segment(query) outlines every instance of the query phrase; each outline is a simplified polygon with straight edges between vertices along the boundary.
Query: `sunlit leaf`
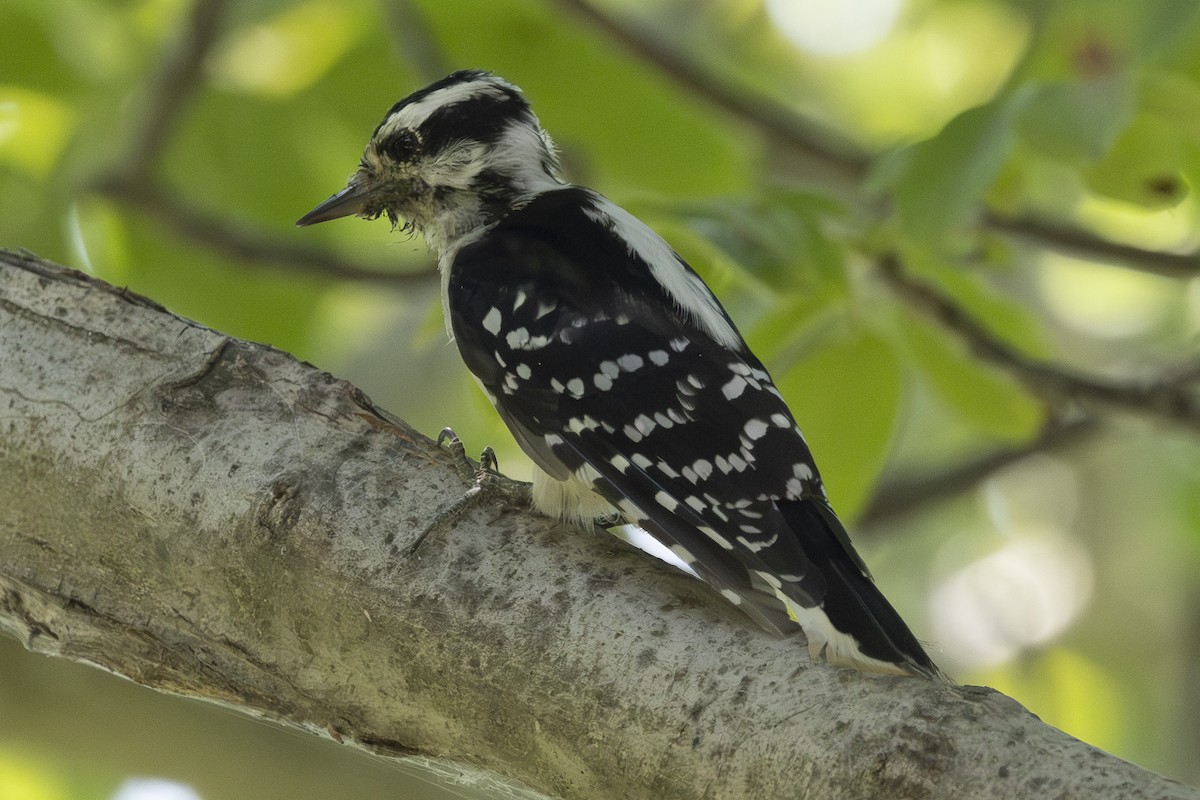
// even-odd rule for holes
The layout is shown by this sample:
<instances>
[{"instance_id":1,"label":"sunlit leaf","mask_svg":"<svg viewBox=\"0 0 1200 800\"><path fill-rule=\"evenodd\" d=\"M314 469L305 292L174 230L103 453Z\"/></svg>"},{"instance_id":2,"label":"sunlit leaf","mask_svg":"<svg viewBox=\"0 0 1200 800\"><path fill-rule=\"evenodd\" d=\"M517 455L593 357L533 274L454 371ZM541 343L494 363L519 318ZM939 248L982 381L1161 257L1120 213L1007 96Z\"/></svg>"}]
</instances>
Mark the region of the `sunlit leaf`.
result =
<instances>
[{"instance_id":1,"label":"sunlit leaf","mask_svg":"<svg viewBox=\"0 0 1200 800\"><path fill-rule=\"evenodd\" d=\"M37 177L45 176L56 164L71 134L76 115L72 108L60 98L15 86L0 86L0 162L22 169Z\"/></svg>"},{"instance_id":2,"label":"sunlit leaf","mask_svg":"<svg viewBox=\"0 0 1200 800\"><path fill-rule=\"evenodd\" d=\"M0 750L0 796L8 800L67 800L71 796L65 784L47 765Z\"/></svg>"},{"instance_id":3,"label":"sunlit leaf","mask_svg":"<svg viewBox=\"0 0 1200 800\"><path fill-rule=\"evenodd\" d=\"M961 113L935 136L910 148L895 175L894 201L904 232L920 241L937 244L945 234L968 219L1000 171L1014 139L1013 126L1016 118L1032 96L1030 91L1018 90L982 106Z\"/></svg>"},{"instance_id":4,"label":"sunlit leaf","mask_svg":"<svg viewBox=\"0 0 1200 800\"><path fill-rule=\"evenodd\" d=\"M1134 111L1134 97L1131 83L1123 74L1108 78L1068 84L1064 83L1040 86L1018 119L1018 129L1025 144L1039 153L1073 163L1086 163L1100 158L1110 147L1131 118Z\"/></svg>"},{"instance_id":5,"label":"sunlit leaf","mask_svg":"<svg viewBox=\"0 0 1200 800\"><path fill-rule=\"evenodd\" d=\"M1184 156L1180 130L1174 121L1164 117L1141 115L1127 128L1104 158L1084 173L1089 187L1101 194L1151 209L1175 207L1189 192L1189 187L1179 168Z\"/></svg>"},{"instance_id":6,"label":"sunlit leaf","mask_svg":"<svg viewBox=\"0 0 1200 800\"><path fill-rule=\"evenodd\" d=\"M367 20L361 5L330 0L311 0L288 8L274 18L239 31L217 55L212 68L219 82L242 91L266 95L287 96L307 87L323 76L363 32Z\"/></svg>"}]
</instances>

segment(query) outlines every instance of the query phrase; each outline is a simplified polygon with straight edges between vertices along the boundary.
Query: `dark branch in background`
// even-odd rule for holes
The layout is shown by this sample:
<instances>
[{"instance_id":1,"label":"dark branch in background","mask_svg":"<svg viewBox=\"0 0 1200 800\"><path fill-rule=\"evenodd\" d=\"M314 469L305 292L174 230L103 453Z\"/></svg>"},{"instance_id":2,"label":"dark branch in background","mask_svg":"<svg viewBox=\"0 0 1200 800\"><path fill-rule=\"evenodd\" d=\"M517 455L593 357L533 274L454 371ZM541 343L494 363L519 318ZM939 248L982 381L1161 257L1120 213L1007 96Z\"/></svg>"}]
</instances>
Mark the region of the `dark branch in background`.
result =
<instances>
[{"instance_id":1,"label":"dark branch in background","mask_svg":"<svg viewBox=\"0 0 1200 800\"><path fill-rule=\"evenodd\" d=\"M384 0L381 4L396 57L408 66L426 82L432 82L454 70L454 65L437 40L425 15L413 0Z\"/></svg>"},{"instance_id":2,"label":"dark branch in background","mask_svg":"<svg viewBox=\"0 0 1200 800\"><path fill-rule=\"evenodd\" d=\"M731 85L683 53L664 45L662 38L640 31L583 0L555 0L557 5L590 22L691 92L768 133L802 154L826 164L844 180L857 182L865 177L869 157L836 133L820 129L816 123L745 87Z\"/></svg>"},{"instance_id":3,"label":"dark branch in background","mask_svg":"<svg viewBox=\"0 0 1200 800\"><path fill-rule=\"evenodd\" d=\"M649 35L616 16L601 10L586 0L553 0L556 4L583 18L687 89L812 159L821 162L841 179L859 182L866 176L873 156L854 147L837 133L822 128L802 115L783 106L773 99L745 86L734 85L720 78L696 59L664 42L664 38ZM1117 264L1130 269L1173 277L1189 278L1200 274L1200 255L1170 254L1107 241L1089 232L1024 216L1010 217L991 210L981 217L981 225L1003 234L1016 236L1049 249L1068 249L1090 259Z\"/></svg>"},{"instance_id":4,"label":"dark branch in background","mask_svg":"<svg viewBox=\"0 0 1200 800\"><path fill-rule=\"evenodd\" d=\"M883 480L867 506L856 521L862 529L868 529L970 490L995 473L1033 454L1057 451L1080 444L1104 429L1101 421L1092 416L1080 415L1068 420L1054 421L1047 425L1038 437L1023 445L982 454L939 471L906 479Z\"/></svg>"},{"instance_id":5,"label":"dark branch in background","mask_svg":"<svg viewBox=\"0 0 1200 800\"><path fill-rule=\"evenodd\" d=\"M398 272L357 264L326 250L297 244L295 240L272 236L261 231L242 226L189 205L175 193L165 189L149 177L134 181L114 176L95 185L97 191L154 218L181 237L206 247L212 251L237 260L284 266L294 271L303 271L334 279L387 283L395 285L424 284L434 279L436 271Z\"/></svg>"},{"instance_id":6,"label":"dark branch in background","mask_svg":"<svg viewBox=\"0 0 1200 800\"><path fill-rule=\"evenodd\" d=\"M172 232L217 254L251 264L273 264L334 279L402 284L425 283L434 274L432 270L404 273L358 264L328 251L299 244L203 210L188 203L179 193L164 187L153 176L153 166L202 81L204 61L217 40L228 5L227 0L195 0L180 36L172 40L162 55L158 71L150 77L128 152L110 174L94 182L94 190L156 219ZM417 27L413 12L404 21ZM388 6L409 6L402 0L397 0ZM415 34L409 37L413 42L420 38Z\"/></svg>"},{"instance_id":7,"label":"dark branch in background","mask_svg":"<svg viewBox=\"0 0 1200 800\"><path fill-rule=\"evenodd\" d=\"M195 0L180 37L165 52L157 72L152 76L139 113L134 116L138 124L131 137L131 144L120 171L134 178L149 174L151 166L162 150L176 122L199 87L205 57L215 42L228 5L227 0Z\"/></svg>"},{"instance_id":8,"label":"dark branch in background","mask_svg":"<svg viewBox=\"0 0 1200 800\"><path fill-rule=\"evenodd\" d=\"M879 272L898 296L924 315L933 319L964 341L975 355L1007 372L1034 393L1050 399L1073 401L1086 406L1102 406L1140 413L1184 424L1200 430L1200 394L1194 385L1200 375L1200 360L1193 360L1167 371L1159 377L1142 381L1124 381L1086 374L1067 366L1032 358L1003 341L950 297L933 285L908 275L896 254L884 255L879 264Z\"/></svg>"},{"instance_id":9,"label":"dark branch in background","mask_svg":"<svg viewBox=\"0 0 1200 800\"><path fill-rule=\"evenodd\" d=\"M1200 253L1181 254L1147 250L1100 239L1079 229L1027 216L1007 218L988 211L983 217L983 224L992 229L1052 250L1090 260L1109 262L1130 268L1170 278L1189 279L1200 275Z\"/></svg>"}]
</instances>

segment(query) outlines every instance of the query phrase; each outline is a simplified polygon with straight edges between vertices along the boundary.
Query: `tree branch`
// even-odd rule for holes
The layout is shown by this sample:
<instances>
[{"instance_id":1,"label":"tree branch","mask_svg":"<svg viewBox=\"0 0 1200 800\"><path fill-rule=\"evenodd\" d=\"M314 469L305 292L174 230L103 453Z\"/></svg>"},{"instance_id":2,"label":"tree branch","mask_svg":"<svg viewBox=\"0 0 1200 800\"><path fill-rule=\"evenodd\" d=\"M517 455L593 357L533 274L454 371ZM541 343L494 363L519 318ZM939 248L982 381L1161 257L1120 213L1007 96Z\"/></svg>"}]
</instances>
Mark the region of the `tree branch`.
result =
<instances>
[{"instance_id":1,"label":"tree branch","mask_svg":"<svg viewBox=\"0 0 1200 800\"><path fill-rule=\"evenodd\" d=\"M829 179L859 183L867 176L874 156L851 143L843 136L751 88L727 81L689 54L668 44L662 36L652 35L585 0L553 0L558 5L601 30L637 56L650 63L687 90L744 121L822 167ZM1002 234L1013 235L1045 248L1072 252L1087 258L1170 277L1190 278L1200 274L1200 254L1165 253L1112 242L1092 233L1027 216L1008 216L992 209L981 216L980 224Z\"/></svg>"},{"instance_id":2,"label":"tree branch","mask_svg":"<svg viewBox=\"0 0 1200 800\"><path fill-rule=\"evenodd\" d=\"M855 522L861 531L893 519L923 509L941 500L948 499L973 488L996 472L1036 453L1051 452L1076 445L1094 436L1104 428L1099 420L1092 416L1080 415L1067 420L1056 420L1047 425L1037 438L1020 446L987 452L929 474L912 476L908 475L891 480L884 479Z\"/></svg>"},{"instance_id":3,"label":"tree branch","mask_svg":"<svg viewBox=\"0 0 1200 800\"><path fill-rule=\"evenodd\" d=\"M1014 236L1042 247L1089 260L1113 263L1137 270L1170 278L1188 279L1200 276L1200 254L1154 251L1101 239L1080 229L1029 216L1006 217L990 211L983 214L982 223L996 231Z\"/></svg>"},{"instance_id":4,"label":"tree branch","mask_svg":"<svg viewBox=\"0 0 1200 800\"><path fill-rule=\"evenodd\" d=\"M136 125L130 139L131 144L119 171L132 177L146 176L166 143L174 126L198 88L201 80L204 60L216 40L228 6L228 0L195 0L178 38L167 47L158 62L160 66L150 79L139 113L133 115Z\"/></svg>"},{"instance_id":5,"label":"tree branch","mask_svg":"<svg viewBox=\"0 0 1200 800\"><path fill-rule=\"evenodd\" d=\"M278 265L295 272L307 272L332 279L384 283L399 285L428 284L437 278L435 268L413 272L398 272L356 263L326 250L296 244L294 240L270 235L261 230L242 226L190 205L174 192L163 188L153 179L145 177L132 181L115 175L95 183L96 191L152 217L186 241L192 241L226 257L258 265Z\"/></svg>"},{"instance_id":6,"label":"tree branch","mask_svg":"<svg viewBox=\"0 0 1200 800\"><path fill-rule=\"evenodd\" d=\"M990 690L811 667L799 641L774 639L753 629L706 587L605 537L583 535L490 500L482 502L411 555L407 546L465 490L444 451L379 410L354 388L273 349L231 339L170 314L149 301L29 256L1 252L0 265L0 628L36 651L93 663L153 688L207 699L384 755L424 764L469 764L563 798L738 798L746 797L905 798L1200 798L1200 793L1120 761L1044 725L1012 701Z\"/></svg>"},{"instance_id":7,"label":"tree branch","mask_svg":"<svg viewBox=\"0 0 1200 800\"><path fill-rule=\"evenodd\" d=\"M1194 386L1200 376L1200 358L1166 371L1164 375L1139 381L1125 381L1085 374L1070 367L1029 357L1002 340L951 298L934 285L908 275L895 252L882 256L879 265L880 273L898 296L963 340L974 354L1011 374L1035 393L1064 400L1146 414L1200 429L1200 394Z\"/></svg>"},{"instance_id":8,"label":"tree branch","mask_svg":"<svg viewBox=\"0 0 1200 800\"><path fill-rule=\"evenodd\" d=\"M695 95L739 118L747 121L800 154L823 164L829 173L839 180L857 182L865 178L870 159L863 151L835 133L744 86L736 86L722 79L688 55L665 44L662 37L643 32L585 0L554 0L558 6L598 28Z\"/></svg>"}]
</instances>

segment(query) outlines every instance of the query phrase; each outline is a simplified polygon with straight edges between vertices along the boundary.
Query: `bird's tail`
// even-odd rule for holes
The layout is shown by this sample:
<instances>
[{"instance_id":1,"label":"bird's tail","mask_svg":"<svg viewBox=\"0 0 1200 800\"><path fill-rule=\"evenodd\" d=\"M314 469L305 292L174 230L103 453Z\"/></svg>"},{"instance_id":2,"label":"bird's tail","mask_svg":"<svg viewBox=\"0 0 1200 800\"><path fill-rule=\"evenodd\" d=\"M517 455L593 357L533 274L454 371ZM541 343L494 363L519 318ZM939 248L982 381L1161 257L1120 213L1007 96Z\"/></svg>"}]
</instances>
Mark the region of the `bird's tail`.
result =
<instances>
[{"instance_id":1,"label":"bird's tail","mask_svg":"<svg viewBox=\"0 0 1200 800\"><path fill-rule=\"evenodd\" d=\"M799 500L779 502L778 506L788 524L798 535L815 569L809 580L824 583L824 592L813 591L811 596L824 598L814 608L786 600L789 615L804 629L813 659L823 656L828 663L872 671L899 674L917 674L936 679L948 680L932 660L903 620L875 585L863 562L855 551L843 526L829 506L820 499L811 497Z\"/></svg>"}]
</instances>

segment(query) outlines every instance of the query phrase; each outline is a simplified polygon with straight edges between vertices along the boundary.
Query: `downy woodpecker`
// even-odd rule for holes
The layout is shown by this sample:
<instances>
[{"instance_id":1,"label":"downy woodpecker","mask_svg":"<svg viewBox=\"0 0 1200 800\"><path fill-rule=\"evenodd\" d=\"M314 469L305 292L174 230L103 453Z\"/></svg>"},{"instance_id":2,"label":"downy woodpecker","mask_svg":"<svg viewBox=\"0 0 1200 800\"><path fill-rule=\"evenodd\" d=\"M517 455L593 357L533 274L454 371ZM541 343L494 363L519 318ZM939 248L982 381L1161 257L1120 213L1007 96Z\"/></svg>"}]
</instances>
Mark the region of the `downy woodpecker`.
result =
<instances>
[{"instance_id":1,"label":"downy woodpecker","mask_svg":"<svg viewBox=\"0 0 1200 800\"><path fill-rule=\"evenodd\" d=\"M829 503L809 448L780 393L712 292L663 239L629 213L592 190L562 181L553 145L518 88L486 71L459 71L395 103L373 133L347 186L297 221L302 226L351 215L374 219L382 215L421 233L438 258L446 324L463 358L525 453L537 464L532 497L539 512L586 526L598 518L614 516L647 530L732 603L770 632L790 633L802 627L814 659L886 673L942 675L872 580Z\"/></svg>"}]
</instances>

